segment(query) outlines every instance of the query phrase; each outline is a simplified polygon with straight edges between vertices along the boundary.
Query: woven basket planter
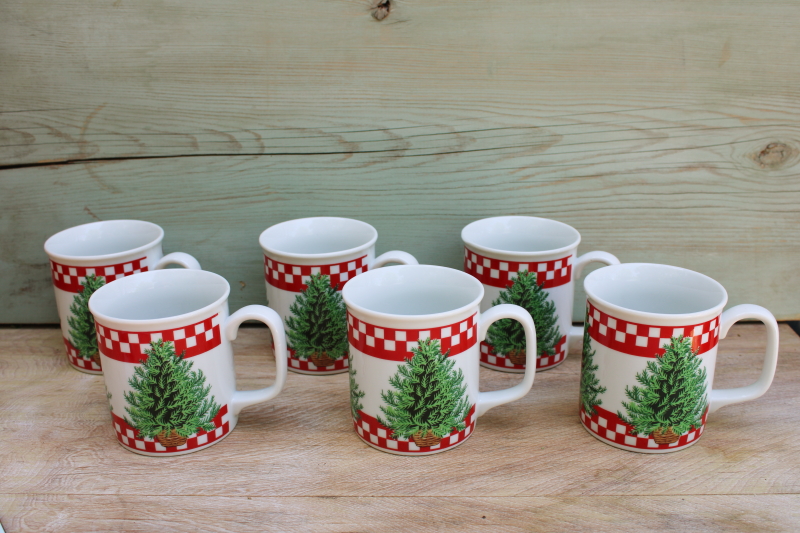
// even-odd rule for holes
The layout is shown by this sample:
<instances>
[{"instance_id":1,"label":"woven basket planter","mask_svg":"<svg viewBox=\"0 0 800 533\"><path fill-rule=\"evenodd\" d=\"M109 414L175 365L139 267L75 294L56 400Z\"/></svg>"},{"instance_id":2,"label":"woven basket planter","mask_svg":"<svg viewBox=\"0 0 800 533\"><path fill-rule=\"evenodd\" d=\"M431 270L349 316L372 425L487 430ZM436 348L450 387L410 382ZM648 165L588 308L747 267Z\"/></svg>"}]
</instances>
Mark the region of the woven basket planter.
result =
<instances>
[{"instance_id":1,"label":"woven basket planter","mask_svg":"<svg viewBox=\"0 0 800 533\"><path fill-rule=\"evenodd\" d=\"M663 428L660 428L651 434L654 441L658 444L670 444L678 441L681 436L674 432L672 427L668 427L665 432Z\"/></svg>"},{"instance_id":2,"label":"woven basket planter","mask_svg":"<svg viewBox=\"0 0 800 533\"><path fill-rule=\"evenodd\" d=\"M412 435L412 439L418 447L428 447L437 445L441 442L441 437L434 436L431 430L428 430L425 436L422 436L422 432L420 431Z\"/></svg>"},{"instance_id":3,"label":"woven basket planter","mask_svg":"<svg viewBox=\"0 0 800 533\"><path fill-rule=\"evenodd\" d=\"M514 364L517 365L526 365L526 350L513 350L504 355Z\"/></svg>"},{"instance_id":4,"label":"woven basket planter","mask_svg":"<svg viewBox=\"0 0 800 533\"><path fill-rule=\"evenodd\" d=\"M335 359L331 358L326 352L319 353L315 352L309 356L309 360L317 367L327 367L335 364Z\"/></svg>"},{"instance_id":5,"label":"woven basket planter","mask_svg":"<svg viewBox=\"0 0 800 533\"><path fill-rule=\"evenodd\" d=\"M186 443L188 437L178 435L176 429L172 429L168 437L163 429L156 437L160 444L165 447L173 447L180 446Z\"/></svg>"}]
</instances>

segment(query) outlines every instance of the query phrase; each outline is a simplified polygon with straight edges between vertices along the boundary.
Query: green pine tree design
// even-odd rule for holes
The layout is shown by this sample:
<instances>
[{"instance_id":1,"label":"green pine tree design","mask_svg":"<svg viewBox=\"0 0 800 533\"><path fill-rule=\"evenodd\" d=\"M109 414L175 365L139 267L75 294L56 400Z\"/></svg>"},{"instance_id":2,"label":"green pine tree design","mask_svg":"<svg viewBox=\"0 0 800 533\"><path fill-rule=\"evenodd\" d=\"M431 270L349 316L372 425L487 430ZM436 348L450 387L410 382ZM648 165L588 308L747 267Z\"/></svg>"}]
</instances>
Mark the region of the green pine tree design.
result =
<instances>
[{"instance_id":1,"label":"green pine tree design","mask_svg":"<svg viewBox=\"0 0 800 533\"><path fill-rule=\"evenodd\" d=\"M529 312L534 321L537 336L537 357L548 355L555 355L555 346L561 338L562 334L557 324L558 318L556 312L555 303L548 298L548 294L537 282L536 272L520 271L515 279L513 285L501 292L498 299L492 302L493 306L504 304L513 304L522 307ZM526 345L524 329L520 323L511 319L501 319L491 325L487 333L486 342L492 345L497 353L503 354L508 357L516 364L526 364Z\"/></svg>"},{"instance_id":2,"label":"green pine tree design","mask_svg":"<svg viewBox=\"0 0 800 533\"><path fill-rule=\"evenodd\" d=\"M357 372L353 366L352 353L349 357L349 371L350 393L350 403L352 415L355 420L359 420L360 418L359 410L363 409L363 405L359 400L365 396L365 392L361 390L355 379Z\"/></svg>"},{"instance_id":3,"label":"green pine tree design","mask_svg":"<svg viewBox=\"0 0 800 533\"><path fill-rule=\"evenodd\" d=\"M94 318L89 309L88 302L93 293L105 284L104 278L89 274L85 279L82 291L76 294L70 307L71 315L68 319L71 341L81 358L92 359L99 364L100 360L98 349Z\"/></svg>"},{"instance_id":4,"label":"green pine tree design","mask_svg":"<svg viewBox=\"0 0 800 533\"><path fill-rule=\"evenodd\" d=\"M173 343L159 340L151 343L150 349L145 351L148 356L141 366L137 366L128 382L133 390L125 392L124 397L128 405L124 408L131 418L125 417L125 421L139 431L140 436L152 438L156 436L163 446L179 446L186 442L186 437L202 429L209 432L215 429L213 420L217 415L220 408L213 395L209 399L210 385L205 385L205 376L201 370L192 371L193 363L189 360L184 358L185 352L178 357L175 353Z\"/></svg>"},{"instance_id":5,"label":"green pine tree design","mask_svg":"<svg viewBox=\"0 0 800 533\"><path fill-rule=\"evenodd\" d=\"M391 429L395 438L407 438L412 437L418 446L432 446L438 444L442 437L451 433L454 428L461 432L466 426L464 421L470 409L463 372L459 369L454 372L455 361L448 357L449 352L442 354L438 340L420 340L418 348L412 350L413 357L400 366L396 374L390 378L389 383L396 390L390 390L380 393L385 405L380 409L386 416L385 420L378 416L378 421L387 428Z\"/></svg>"},{"instance_id":6,"label":"green pine tree design","mask_svg":"<svg viewBox=\"0 0 800 533\"><path fill-rule=\"evenodd\" d=\"M348 347L346 309L340 292L336 288L331 286L329 275L316 274L311 276L304 291L299 294L290 308L291 315L286 318L288 346L295 351L295 356L301 359L309 359L318 367L330 366L338 359L348 354Z\"/></svg>"},{"instance_id":7,"label":"green pine tree design","mask_svg":"<svg viewBox=\"0 0 800 533\"><path fill-rule=\"evenodd\" d=\"M618 416L626 423L632 426L631 434L652 434L658 443L674 442L692 427L699 428L707 405L706 384L707 375L697 351L692 351L692 338L679 336L671 338L669 345L665 345L665 353L654 360L648 362L644 370L636 375L636 379L642 386L626 387L625 394L631 401L622 403L627 412L627 417L618 411Z\"/></svg>"},{"instance_id":8,"label":"green pine tree design","mask_svg":"<svg viewBox=\"0 0 800 533\"><path fill-rule=\"evenodd\" d=\"M589 333L588 312L584 323L583 346L581 371L580 394L581 402L586 413L590 416L594 416L596 413L595 406L602 405L602 401L599 396L607 391L607 388L600 386L599 380L595 373L599 367L593 361L596 351L592 349L591 342L591 338Z\"/></svg>"}]
</instances>

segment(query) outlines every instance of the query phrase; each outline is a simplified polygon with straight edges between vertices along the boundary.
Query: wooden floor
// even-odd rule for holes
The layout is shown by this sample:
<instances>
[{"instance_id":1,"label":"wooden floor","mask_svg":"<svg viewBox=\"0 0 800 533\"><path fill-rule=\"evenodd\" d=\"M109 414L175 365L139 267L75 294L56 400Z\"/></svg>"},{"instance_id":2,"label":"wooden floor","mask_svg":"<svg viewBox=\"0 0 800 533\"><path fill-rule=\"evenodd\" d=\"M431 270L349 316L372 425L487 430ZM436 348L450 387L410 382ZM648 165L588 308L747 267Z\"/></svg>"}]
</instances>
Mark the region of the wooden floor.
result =
<instances>
[{"instance_id":1,"label":"wooden floor","mask_svg":"<svg viewBox=\"0 0 800 533\"><path fill-rule=\"evenodd\" d=\"M0 329L0 521L7 532L156 531L160 532L365 531L635 531L800 531L800 338L782 324L781 355L773 387L759 400L722 409L713 415L700 442L687 450L668 455L645 455L618 450L597 441L580 426L577 414L579 358L572 354L562 366L538 375L531 394L519 401L493 410L479 420L474 436L459 448L431 457L395 457L365 446L353 433L349 417L347 376L312 377L290 373L284 392L274 401L244 410L236 430L221 443L194 454L172 458L149 458L130 453L116 443L106 405L102 379L69 369L57 329ZM743 386L758 377L765 339L762 325L737 325L721 344L716 386ZM263 387L274 373L272 358L267 356L267 331L245 328L235 343L240 388ZM481 369L482 389L503 388L518 380L517 376Z\"/></svg>"}]
</instances>

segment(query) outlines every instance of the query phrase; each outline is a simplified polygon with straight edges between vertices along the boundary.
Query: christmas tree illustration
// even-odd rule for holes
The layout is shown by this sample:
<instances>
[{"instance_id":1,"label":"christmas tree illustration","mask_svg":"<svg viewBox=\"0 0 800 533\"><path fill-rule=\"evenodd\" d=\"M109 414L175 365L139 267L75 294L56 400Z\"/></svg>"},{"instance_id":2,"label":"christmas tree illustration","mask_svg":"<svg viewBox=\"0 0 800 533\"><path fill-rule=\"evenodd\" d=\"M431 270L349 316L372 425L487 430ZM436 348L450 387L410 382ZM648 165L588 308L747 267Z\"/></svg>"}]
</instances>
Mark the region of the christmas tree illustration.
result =
<instances>
[{"instance_id":1,"label":"christmas tree illustration","mask_svg":"<svg viewBox=\"0 0 800 533\"><path fill-rule=\"evenodd\" d=\"M465 419L470 407L462 370L453 371L454 361L447 357L448 353L442 354L438 340L427 339L419 341L419 347L413 350L413 357L400 366L396 374L390 378L389 382L395 390L382 392L381 396L386 405L381 407L381 411L387 416L385 420L378 416L378 422L392 430L394 438L412 438L419 447L436 446L443 436L450 434L455 427L459 432L465 429Z\"/></svg>"},{"instance_id":2,"label":"christmas tree illustration","mask_svg":"<svg viewBox=\"0 0 800 533\"><path fill-rule=\"evenodd\" d=\"M511 304L521 306L529 312L535 323L537 342L537 356L550 355L555 355L555 346L562 336L557 324L558 319L554 302L550 301L547 292L537 282L537 274L526 271L520 271L515 279L513 285L501 292L498 299L492 302L492 305ZM497 353L503 354L510 359L512 363L519 365L526 364L526 346L524 329L520 323L511 319L501 319L490 326L486 339L487 343L491 344Z\"/></svg>"},{"instance_id":3,"label":"christmas tree illustration","mask_svg":"<svg viewBox=\"0 0 800 533\"><path fill-rule=\"evenodd\" d=\"M145 351L148 357L141 365L136 367L133 375L128 382L134 391L125 392L124 397L128 405L125 409L132 419L125 417L125 421L139 431L139 436L155 438L165 447L182 446L186 441L188 436L195 433L200 429L211 432L215 427L212 421L217 415L220 408L213 395L209 399L210 385L205 385L205 377L201 370L192 371L193 363L184 358L185 352L177 357L172 343L159 340L151 343L150 349Z\"/></svg>"},{"instance_id":4,"label":"christmas tree illustration","mask_svg":"<svg viewBox=\"0 0 800 533\"><path fill-rule=\"evenodd\" d=\"M627 411L627 417L618 412L620 419L632 426L631 434L650 434L657 444L663 444L675 442L693 426L698 429L707 406L706 385L707 376L697 352L692 352L692 337L677 336L671 339L669 345L665 345L665 353L652 361L648 361L646 368L635 377L641 386L626 387L626 395L631 401L622 403Z\"/></svg>"},{"instance_id":5,"label":"christmas tree illustration","mask_svg":"<svg viewBox=\"0 0 800 533\"><path fill-rule=\"evenodd\" d=\"M360 418L359 410L363 409L363 406L359 400L364 397L365 392L360 389L355 379L357 372L353 366L352 355L350 355L349 362L350 399L350 403L352 415L355 420L359 420Z\"/></svg>"},{"instance_id":6,"label":"christmas tree illustration","mask_svg":"<svg viewBox=\"0 0 800 533\"><path fill-rule=\"evenodd\" d=\"M70 307L71 315L68 319L71 341L81 358L93 360L99 367L100 363L100 355L98 351L94 317L89 310L88 303L90 298L94 292L105 284L104 278L92 274L85 277L82 291L76 294Z\"/></svg>"},{"instance_id":7,"label":"christmas tree illustration","mask_svg":"<svg viewBox=\"0 0 800 533\"><path fill-rule=\"evenodd\" d=\"M597 352L592 349L589 331L588 312L584 324L583 344L580 389L580 400L587 415L592 416L596 414L595 406L601 405L602 401L598 395L605 393L608 388L599 386L599 380L595 373L598 369L598 365L594 364L593 358Z\"/></svg>"},{"instance_id":8,"label":"christmas tree illustration","mask_svg":"<svg viewBox=\"0 0 800 533\"><path fill-rule=\"evenodd\" d=\"M311 276L304 291L298 295L295 301L290 307L292 315L286 318L287 334L290 348L294 350L297 358L310 360L316 367L326 367L334 364L336 360L346 355L348 351L346 308L337 287L331 287L329 275L316 274Z\"/></svg>"}]
</instances>

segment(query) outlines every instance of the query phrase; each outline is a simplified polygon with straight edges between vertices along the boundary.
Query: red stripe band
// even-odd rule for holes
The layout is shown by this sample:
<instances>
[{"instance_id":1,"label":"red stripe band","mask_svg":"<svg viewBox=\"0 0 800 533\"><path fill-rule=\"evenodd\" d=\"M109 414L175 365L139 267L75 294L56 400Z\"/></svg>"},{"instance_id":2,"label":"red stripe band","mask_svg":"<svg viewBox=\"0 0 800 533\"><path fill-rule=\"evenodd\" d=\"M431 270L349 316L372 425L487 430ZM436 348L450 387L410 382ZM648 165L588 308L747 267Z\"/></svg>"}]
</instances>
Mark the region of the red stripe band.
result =
<instances>
[{"instance_id":1,"label":"red stripe band","mask_svg":"<svg viewBox=\"0 0 800 533\"><path fill-rule=\"evenodd\" d=\"M481 362L499 369L525 370L526 365L518 365L513 363L503 354L496 353L493 346L485 342L481 342ZM536 369L548 369L562 362L566 358L567 341L567 337L565 334L554 347L554 354L538 355L536 363Z\"/></svg>"},{"instance_id":2,"label":"red stripe band","mask_svg":"<svg viewBox=\"0 0 800 533\"><path fill-rule=\"evenodd\" d=\"M216 314L199 322L180 328L148 332L130 332L111 329L96 322L96 329L98 336L98 346L101 353L112 359L126 363L143 364L147 358L145 351L150 349L151 343L160 340L173 342L176 356L185 352L184 358L192 358L221 345L220 316Z\"/></svg>"},{"instance_id":3,"label":"red stripe band","mask_svg":"<svg viewBox=\"0 0 800 533\"><path fill-rule=\"evenodd\" d=\"M123 418L112 412L113 425L119 442L130 449L144 451L152 453L171 453L200 448L224 437L230 430L230 424L227 405L223 405L216 416L212 421L215 427L212 431L207 432L201 429L195 434L188 436L185 444L175 447L163 447L157 439L143 437L139 437L139 431L130 426Z\"/></svg>"},{"instance_id":4,"label":"red stripe band","mask_svg":"<svg viewBox=\"0 0 800 533\"><path fill-rule=\"evenodd\" d=\"M427 447L418 447L413 440L405 439L395 439L391 438L393 431L378 423L377 419L359 410L359 419L353 419L354 429L363 440L376 446L390 451L407 452L419 452L423 453L436 450L446 449L464 441L473 432L475 424L475 405L473 404L465 419L466 427L463 431L454 431L443 437L438 445Z\"/></svg>"},{"instance_id":5,"label":"red stripe band","mask_svg":"<svg viewBox=\"0 0 800 533\"><path fill-rule=\"evenodd\" d=\"M693 427L679 438L674 444L658 444L648 435L630 435L632 427L624 422L615 414L599 406L592 406L597 413L590 418L581 405L580 412L580 417L583 425L592 433L602 438L627 447L639 449L667 449L685 446L699 438L703 431L708 411L703 414L701 427L697 428Z\"/></svg>"},{"instance_id":6,"label":"red stripe band","mask_svg":"<svg viewBox=\"0 0 800 533\"><path fill-rule=\"evenodd\" d=\"M477 313L464 320L447 326L430 328L425 330L419 329L399 329L381 328L365 322L348 313L348 336L351 347L371 356L392 361L402 361L413 357L412 350L418 348L418 341L430 338L440 340L441 353L449 352L449 356L454 356L463 352L475 345L477 341Z\"/></svg>"},{"instance_id":7,"label":"red stripe band","mask_svg":"<svg viewBox=\"0 0 800 533\"><path fill-rule=\"evenodd\" d=\"M104 266L86 267L72 266L56 263L51 260L51 270L53 282L58 289L73 293L78 293L83 291L82 285L86 277L92 274L104 278L105 284L118 279L138 273L148 271L148 266L142 266L142 262L147 258L143 257L131 261L117 264Z\"/></svg>"},{"instance_id":8,"label":"red stripe band","mask_svg":"<svg viewBox=\"0 0 800 533\"><path fill-rule=\"evenodd\" d=\"M483 284L500 288L504 288L513 285L513 279L518 271L527 271L537 273L537 283L544 288L552 288L566 284L571 281L572 267L572 255L557 260L538 262L524 262L504 261L483 256L465 247L464 271L477 279Z\"/></svg>"},{"instance_id":9,"label":"red stripe band","mask_svg":"<svg viewBox=\"0 0 800 533\"><path fill-rule=\"evenodd\" d=\"M293 265L276 261L265 256L265 279L270 285L286 291L298 293L303 291L307 288L306 283L310 276L319 273L329 276L332 286L341 290L348 281L357 275L368 270L367 259L366 255L355 259L339 263L326 265Z\"/></svg>"},{"instance_id":10,"label":"red stripe band","mask_svg":"<svg viewBox=\"0 0 800 533\"><path fill-rule=\"evenodd\" d=\"M596 308L591 302L587 302L589 313L589 332L592 339L602 345L617 351L631 355L652 358L659 357L665 353L664 345L668 345L672 337L682 336L692 338L692 350L701 354L713 349L719 342L719 316L709 321L703 323L679 327L655 326L630 322L613 317Z\"/></svg>"}]
</instances>

